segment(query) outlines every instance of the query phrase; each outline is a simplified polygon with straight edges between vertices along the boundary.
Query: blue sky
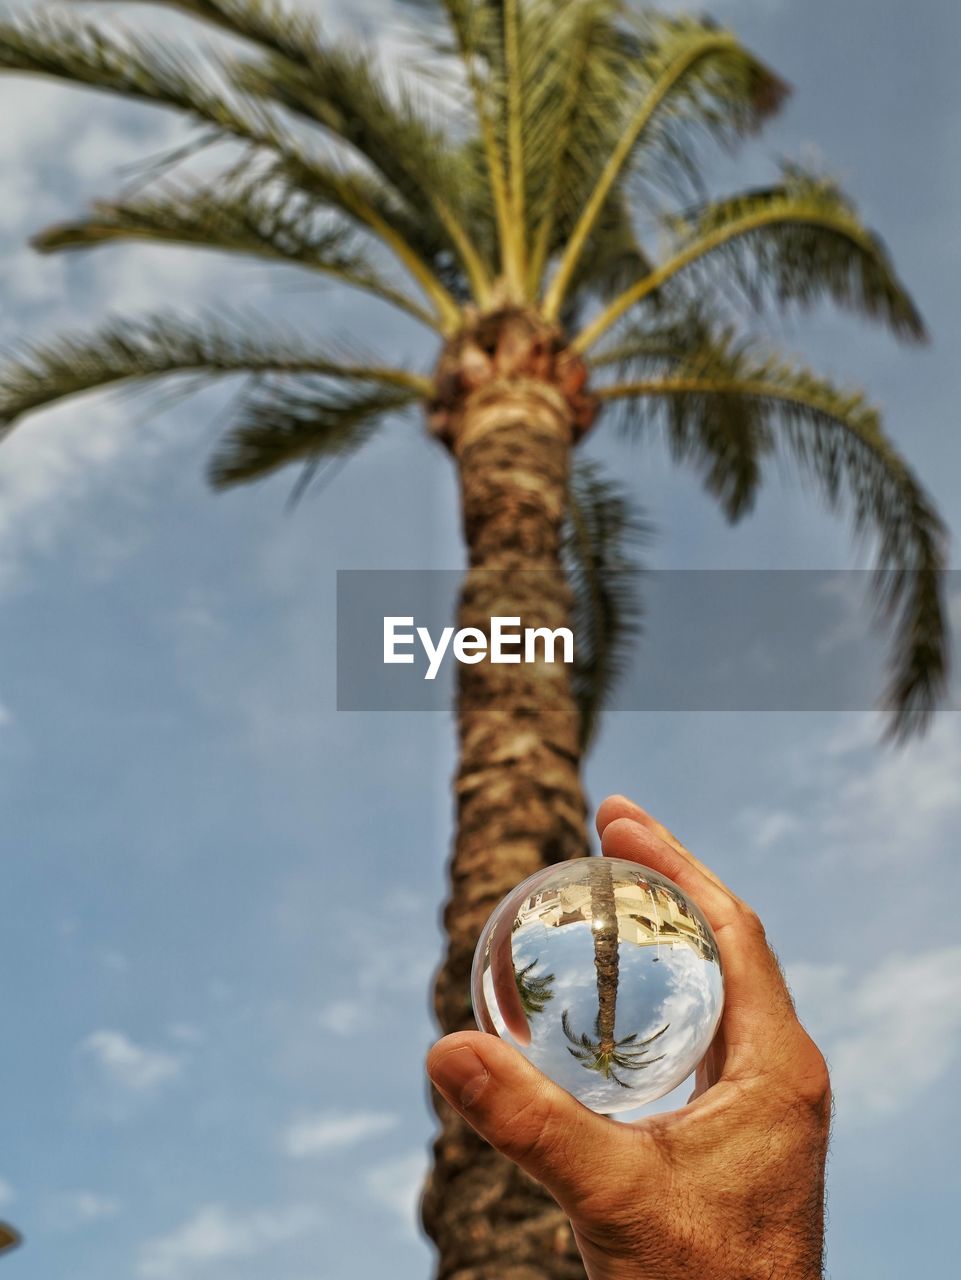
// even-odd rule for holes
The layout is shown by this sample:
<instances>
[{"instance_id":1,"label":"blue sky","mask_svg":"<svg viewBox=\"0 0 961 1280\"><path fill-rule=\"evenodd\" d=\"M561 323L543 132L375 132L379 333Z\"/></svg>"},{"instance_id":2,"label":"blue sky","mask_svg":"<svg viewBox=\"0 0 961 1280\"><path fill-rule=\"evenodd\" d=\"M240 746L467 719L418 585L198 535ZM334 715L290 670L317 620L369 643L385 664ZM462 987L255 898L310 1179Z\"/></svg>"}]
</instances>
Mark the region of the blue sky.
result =
<instances>
[{"instance_id":1,"label":"blue sky","mask_svg":"<svg viewBox=\"0 0 961 1280\"><path fill-rule=\"evenodd\" d=\"M0 1212L22 1225L30 1244L2 1263L11 1280L315 1280L319 1275L425 1277L431 1257L412 1216L432 1127L420 1064L432 1034L425 991L441 945L437 921L450 828L451 727L443 715L336 713L332 609L337 568L457 567L461 561L451 465L414 424L391 427L319 495L287 514L288 478L214 500L201 477L224 394L218 390L153 416L146 400L87 399L28 423L0 451L0 792L3 866ZM624 790L658 814L763 914L808 1022L833 1064L838 1110L830 1172L831 1272L887 1280L918 1270L946 1272L956 1255L957 1158L945 1139L961 1122L955 1079L961 1058L960 722L942 713L927 738L898 755L879 747L872 715L612 714L587 769L591 799ZM954 529L961 528L961 434L956 430L961 90L953 64L961 39L961 12L947 0L906 7L891 0L719 0L715 6L797 89L783 119L725 172L745 184L768 177L779 154L820 153L887 239L935 334L930 349L910 352L832 312L772 323L774 333L830 373L867 385ZM41 261L22 249L28 233L119 187L119 171L178 136L166 116L49 84L0 79L0 161L5 343L116 312L235 299L329 333L360 331L398 358L427 356L418 334L351 297L250 264L140 248ZM690 478L659 455L598 439L592 448L632 477L660 532L650 558L657 567L829 567L861 564L842 524L776 481L745 524L729 531ZM396 45L389 0L349 6L379 39Z\"/></svg>"}]
</instances>

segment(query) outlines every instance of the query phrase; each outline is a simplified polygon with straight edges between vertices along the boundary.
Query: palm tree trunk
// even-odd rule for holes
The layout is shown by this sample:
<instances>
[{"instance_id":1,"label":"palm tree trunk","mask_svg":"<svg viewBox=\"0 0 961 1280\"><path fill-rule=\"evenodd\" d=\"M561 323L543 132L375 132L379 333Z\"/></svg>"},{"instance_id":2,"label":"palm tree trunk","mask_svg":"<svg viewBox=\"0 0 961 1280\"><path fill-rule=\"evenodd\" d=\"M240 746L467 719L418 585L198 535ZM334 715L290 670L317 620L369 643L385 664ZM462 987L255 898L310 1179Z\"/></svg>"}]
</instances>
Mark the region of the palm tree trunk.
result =
<instances>
[{"instance_id":1,"label":"palm tree trunk","mask_svg":"<svg viewBox=\"0 0 961 1280\"><path fill-rule=\"evenodd\" d=\"M613 877L610 866L600 859L591 880L591 906L598 1007L597 1033L599 1053L610 1053L614 1050L616 1009L619 976L618 931Z\"/></svg>"},{"instance_id":2,"label":"palm tree trunk","mask_svg":"<svg viewBox=\"0 0 961 1280\"><path fill-rule=\"evenodd\" d=\"M560 566L559 549L573 442L590 413L578 399L578 377L565 362L556 333L522 313L501 313L451 345L441 363L438 380L449 394L435 409L432 425L451 449L458 467L469 568L461 595L458 624L489 634L492 616L521 617L523 626L568 627L571 595ZM567 668L559 661L552 665L495 665L487 662L459 668L458 711L460 762L455 785L457 830L450 868L450 892L444 915L450 945L435 982L435 1010L444 1033L473 1026L469 990L470 965L476 940L491 910L517 883L542 867L587 853L586 806L581 784L578 714ZM440 1129L434 1145L435 1163L422 1203L424 1225L439 1251L438 1280L579 1280L584 1274L565 1216L541 1188L481 1141L435 1092Z\"/></svg>"}]
</instances>

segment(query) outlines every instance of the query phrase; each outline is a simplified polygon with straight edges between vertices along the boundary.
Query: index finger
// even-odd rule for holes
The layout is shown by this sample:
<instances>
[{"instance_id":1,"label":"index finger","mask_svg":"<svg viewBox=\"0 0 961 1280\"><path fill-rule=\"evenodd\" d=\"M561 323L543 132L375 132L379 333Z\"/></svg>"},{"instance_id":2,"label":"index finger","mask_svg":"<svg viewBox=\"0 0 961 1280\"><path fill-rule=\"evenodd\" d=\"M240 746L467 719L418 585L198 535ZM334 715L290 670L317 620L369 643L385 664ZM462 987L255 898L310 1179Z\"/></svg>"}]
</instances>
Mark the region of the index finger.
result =
<instances>
[{"instance_id":1,"label":"index finger","mask_svg":"<svg viewBox=\"0 0 961 1280\"><path fill-rule=\"evenodd\" d=\"M786 1019L796 1022L793 1006L778 964L757 915L714 877L708 875L684 849L670 844L649 827L629 818L616 818L606 826L602 839L603 854L635 861L667 876L691 896L707 917L716 938L725 985L725 1004L722 1022L726 1047L725 1074L758 1075L784 1048L783 1032Z\"/></svg>"},{"instance_id":2,"label":"index finger","mask_svg":"<svg viewBox=\"0 0 961 1280\"><path fill-rule=\"evenodd\" d=\"M712 871L692 854L680 840L652 815L635 802L622 795L613 795L606 798L599 806L596 817L597 834L602 837L606 828L611 822L621 818L628 818L647 827L689 860L706 876L720 888L724 889L733 897L732 893Z\"/></svg>"}]
</instances>

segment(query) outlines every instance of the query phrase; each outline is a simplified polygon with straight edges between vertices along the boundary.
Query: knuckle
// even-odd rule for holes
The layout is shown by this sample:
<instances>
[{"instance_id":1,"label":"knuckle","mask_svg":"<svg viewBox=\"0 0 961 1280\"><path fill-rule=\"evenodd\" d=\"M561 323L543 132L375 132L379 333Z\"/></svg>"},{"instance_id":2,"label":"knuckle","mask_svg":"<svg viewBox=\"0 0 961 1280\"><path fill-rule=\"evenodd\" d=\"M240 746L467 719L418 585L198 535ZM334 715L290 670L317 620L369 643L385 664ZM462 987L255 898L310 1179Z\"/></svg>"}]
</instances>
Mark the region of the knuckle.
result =
<instances>
[{"instance_id":1,"label":"knuckle","mask_svg":"<svg viewBox=\"0 0 961 1280\"><path fill-rule=\"evenodd\" d=\"M760 917L754 909L744 902L738 902L738 913L739 923L742 929L760 941L766 941L766 930Z\"/></svg>"},{"instance_id":2,"label":"knuckle","mask_svg":"<svg viewBox=\"0 0 961 1280\"><path fill-rule=\"evenodd\" d=\"M798 1118L808 1114L816 1127L823 1128L830 1118L832 1094L829 1069L824 1056L806 1033L802 1033L800 1044L792 1035L786 1042L780 1065L768 1079L779 1104Z\"/></svg>"},{"instance_id":3,"label":"knuckle","mask_svg":"<svg viewBox=\"0 0 961 1280\"><path fill-rule=\"evenodd\" d=\"M822 1053L809 1037L797 1064L796 1091L800 1100L817 1110L829 1108L831 1097L831 1085L829 1068Z\"/></svg>"}]
</instances>

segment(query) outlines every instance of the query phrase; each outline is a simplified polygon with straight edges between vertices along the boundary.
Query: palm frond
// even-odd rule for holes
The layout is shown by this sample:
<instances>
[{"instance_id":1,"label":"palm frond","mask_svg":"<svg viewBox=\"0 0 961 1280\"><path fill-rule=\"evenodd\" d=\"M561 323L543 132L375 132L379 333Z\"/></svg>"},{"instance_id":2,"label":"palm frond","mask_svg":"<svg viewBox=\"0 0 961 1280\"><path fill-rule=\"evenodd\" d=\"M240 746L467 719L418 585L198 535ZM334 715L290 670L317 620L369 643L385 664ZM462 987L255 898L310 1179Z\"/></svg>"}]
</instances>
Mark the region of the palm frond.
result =
<instances>
[{"instance_id":1,"label":"palm frond","mask_svg":"<svg viewBox=\"0 0 961 1280\"><path fill-rule=\"evenodd\" d=\"M471 232L468 211L477 206L482 183L472 149L455 146L444 131L432 126L415 105L412 95L403 87L394 96L386 93L384 71L371 52L320 42L302 45L300 63L278 56L256 63L239 64L233 77L243 90L278 104L319 125L374 166L402 200L424 220L429 221L434 240L457 254L471 281L477 301L482 305L489 300L491 267Z\"/></svg>"},{"instance_id":2,"label":"palm frond","mask_svg":"<svg viewBox=\"0 0 961 1280\"><path fill-rule=\"evenodd\" d=\"M593 301L608 301L650 274L652 264L638 237L625 196L619 190L612 195L596 225L579 261L568 291L561 320L566 332L576 331L582 311ZM659 306L659 295L651 297L651 307Z\"/></svg>"},{"instance_id":3,"label":"palm frond","mask_svg":"<svg viewBox=\"0 0 961 1280\"><path fill-rule=\"evenodd\" d=\"M462 190L465 172L455 171L442 136L418 119L409 95L394 104L383 88L385 76L370 54L323 39L318 18L273 0L135 0L145 6L177 9L257 44L270 56L258 63L237 59L221 65L223 74L246 100L273 101L323 126L364 155L401 195L420 207L426 194L434 197L437 189ZM85 5L91 0L73 0Z\"/></svg>"},{"instance_id":4,"label":"palm frond","mask_svg":"<svg viewBox=\"0 0 961 1280\"><path fill-rule=\"evenodd\" d=\"M558 268L544 296L544 312L550 319L559 316L580 257L611 193L625 180L642 149L656 147L661 132L670 139L670 123L690 119L728 140L753 131L782 103L786 87L730 34L712 24L685 17L672 18L644 15L637 22L637 53L627 66L617 61L600 95L617 130L608 140L614 144L602 153L602 166L594 168L594 179L561 256ZM609 6L616 16L621 6Z\"/></svg>"},{"instance_id":5,"label":"palm frond","mask_svg":"<svg viewBox=\"0 0 961 1280\"><path fill-rule=\"evenodd\" d=\"M502 67L504 54L503 31L503 0L400 0L401 4L413 10L415 14L423 18L433 44L438 51L454 52L466 60L471 59L487 66ZM442 18L449 32L448 39L438 33L437 18Z\"/></svg>"},{"instance_id":6,"label":"palm frond","mask_svg":"<svg viewBox=\"0 0 961 1280\"><path fill-rule=\"evenodd\" d=\"M563 555L574 594L573 631L578 640L573 678L574 690L579 707L582 745L588 746L597 729L600 714L625 667L643 615L638 586L639 570L630 553L632 548L650 538L650 527L634 510L624 491L602 475L597 463L578 458L572 472L567 520L564 528Z\"/></svg>"},{"instance_id":7,"label":"palm frond","mask_svg":"<svg viewBox=\"0 0 961 1280\"><path fill-rule=\"evenodd\" d=\"M562 1029L569 1042L568 1051L585 1069L595 1072L625 1088L633 1087L615 1073L619 1070L638 1071L661 1061L664 1055L651 1058L646 1055L647 1047L662 1036L669 1028L670 1024L665 1024L660 1030L640 1042L636 1032L606 1045L602 1045L599 1016L595 1021L595 1039L584 1033L578 1035L572 1028L569 1011L562 1012Z\"/></svg>"},{"instance_id":8,"label":"palm frond","mask_svg":"<svg viewBox=\"0 0 961 1280\"><path fill-rule=\"evenodd\" d=\"M201 59L172 44L138 39L127 32L121 39L110 36L100 26L54 11L0 21L0 70L46 76L62 79L133 99L178 110L218 133L258 142L266 137L267 124L257 104L243 101L216 85L226 83L226 66L211 56Z\"/></svg>"},{"instance_id":9,"label":"palm frond","mask_svg":"<svg viewBox=\"0 0 961 1280\"><path fill-rule=\"evenodd\" d=\"M849 507L857 534L875 541L878 569L876 580L880 616L894 630L886 695L891 735L900 739L925 725L947 681L948 645L942 592L947 533L923 488L882 427L879 412L857 391L844 391L802 367L721 334L713 343L687 355L661 374L602 388L599 394L609 401L649 402L649 420L666 415L669 441L677 457L694 463L732 520L742 514L752 501L764 459L770 454L790 458L835 508ZM643 422L635 417L627 426L636 430Z\"/></svg>"},{"instance_id":10,"label":"palm frond","mask_svg":"<svg viewBox=\"0 0 961 1280\"><path fill-rule=\"evenodd\" d=\"M319 25L315 16L279 0L113 0L126 4L139 3L145 6L171 8L215 26L232 35L251 41L269 52L279 54L295 61L302 61L304 45L318 41ZM89 5L92 0L68 0L72 4ZM95 0L103 4L107 0Z\"/></svg>"},{"instance_id":11,"label":"palm frond","mask_svg":"<svg viewBox=\"0 0 961 1280\"><path fill-rule=\"evenodd\" d=\"M586 361L592 370L615 369L620 377L638 377L650 372L662 371L666 362L680 361L712 344L714 337L709 322L699 307L686 306L667 310L646 324L622 326L602 349L589 356Z\"/></svg>"},{"instance_id":12,"label":"palm frond","mask_svg":"<svg viewBox=\"0 0 961 1280\"><path fill-rule=\"evenodd\" d=\"M536 81L527 87L528 117L525 154L532 249L530 267L531 288L539 292L549 258L563 249L590 194L600 166L615 147L624 127L625 87L638 54L637 43L619 20L623 7L619 0L587 0L555 9L546 34L541 33L543 54Z\"/></svg>"},{"instance_id":13,"label":"palm frond","mask_svg":"<svg viewBox=\"0 0 961 1280\"><path fill-rule=\"evenodd\" d=\"M303 463L309 477L320 463L346 458L366 443L387 415L410 407L421 398L415 390L392 387L341 388L323 387L300 381L284 384L261 380L241 402L238 419L215 450L207 471L211 486L220 490L261 479L291 464Z\"/></svg>"},{"instance_id":14,"label":"palm frond","mask_svg":"<svg viewBox=\"0 0 961 1280\"><path fill-rule=\"evenodd\" d=\"M375 266L371 254L360 244L354 228L333 222L301 191L266 184L262 175L258 174L210 187L170 183L130 201L96 202L90 217L48 228L33 239L32 245L43 253L88 249L119 241L136 240L194 246L239 254L249 254L317 271L383 299L432 328L438 327L433 315L401 289L392 284Z\"/></svg>"},{"instance_id":15,"label":"palm frond","mask_svg":"<svg viewBox=\"0 0 961 1280\"><path fill-rule=\"evenodd\" d=\"M203 382L240 374L272 374L303 375L400 389L422 396L431 394L432 384L426 379L405 370L341 361L309 347L298 334L268 328L262 320L255 329L252 318L230 320L222 317L196 321L169 313L135 320L116 319L91 334L60 339L19 352L0 371L0 441L24 415L82 393L124 384L144 384L163 378L191 376Z\"/></svg>"},{"instance_id":16,"label":"palm frond","mask_svg":"<svg viewBox=\"0 0 961 1280\"><path fill-rule=\"evenodd\" d=\"M761 298L769 294L779 306L792 302L807 306L825 298L887 325L898 338L919 341L927 336L922 318L900 279L881 240L861 223L852 204L834 183L788 166L782 185L711 203L671 222L676 244L675 252L647 276L615 299L574 341L575 350L586 351L637 303L696 262L733 267L739 280Z\"/></svg>"},{"instance_id":17,"label":"palm frond","mask_svg":"<svg viewBox=\"0 0 961 1280\"><path fill-rule=\"evenodd\" d=\"M523 230L512 209L509 163L509 146L506 131L508 93L506 71L506 44L503 0L400 0L425 19L420 32L439 57L458 59L472 109L474 138L467 141L465 149L475 164L474 202L483 206L497 245L496 267L508 278L516 302L523 297L521 273ZM439 30L438 18L443 18L443 29ZM468 218L473 233L474 223Z\"/></svg>"},{"instance_id":18,"label":"palm frond","mask_svg":"<svg viewBox=\"0 0 961 1280\"><path fill-rule=\"evenodd\" d=\"M544 1010L546 1006L554 997L552 986L556 979L555 974L549 973L537 976L533 972L539 962L536 958L522 969L514 969L515 982L524 1012L530 1018Z\"/></svg>"},{"instance_id":19,"label":"palm frond","mask_svg":"<svg viewBox=\"0 0 961 1280\"><path fill-rule=\"evenodd\" d=\"M462 319L462 311L451 290L441 277L432 260L438 253L438 246L429 226L412 211L405 209L377 177L288 151L265 174L265 179L305 192L323 204L338 210L383 242L434 305L437 320L445 334L456 331Z\"/></svg>"},{"instance_id":20,"label":"palm frond","mask_svg":"<svg viewBox=\"0 0 961 1280\"><path fill-rule=\"evenodd\" d=\"M231 85L231 66L209 52L202 60L167 43L162 46L126 35L122 40L110 36L98 26L54 12L30 18L0 22L0 69L52 76L176 109L209 126L213 137L231 136L275 157L276 172L293 185L340 210L382 240L431 299L448 330L457 326L461 311L424 256L404 237L396 204L373 177L348 170L310 155L261 100ZM219 81L225 87L221 93L215 87Z\"/></svg>"}]
</instances>

